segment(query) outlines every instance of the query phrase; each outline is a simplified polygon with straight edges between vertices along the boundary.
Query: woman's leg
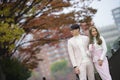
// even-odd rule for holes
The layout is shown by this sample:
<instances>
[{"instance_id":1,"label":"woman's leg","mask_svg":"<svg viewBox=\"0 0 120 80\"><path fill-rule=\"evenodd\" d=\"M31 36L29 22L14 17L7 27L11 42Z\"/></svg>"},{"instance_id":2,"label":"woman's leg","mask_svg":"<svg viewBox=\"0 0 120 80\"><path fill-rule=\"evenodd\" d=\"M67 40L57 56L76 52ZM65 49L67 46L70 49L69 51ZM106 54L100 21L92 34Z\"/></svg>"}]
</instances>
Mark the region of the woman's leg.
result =
<instances>
[{"instance_id":1,"label":"woman's leg","mask_svg":"<svg viewBox=\"0 0 120 80\"><path fill-rule=\"evenodd\" d=\"M103 62L102 66L100 66L99 67L98 62L93 63L95 64L95 67L100 76L102 80L112 80L109 70L109 67L107 58L105 58L105 60Z\"/></svg>"}]
</instances>

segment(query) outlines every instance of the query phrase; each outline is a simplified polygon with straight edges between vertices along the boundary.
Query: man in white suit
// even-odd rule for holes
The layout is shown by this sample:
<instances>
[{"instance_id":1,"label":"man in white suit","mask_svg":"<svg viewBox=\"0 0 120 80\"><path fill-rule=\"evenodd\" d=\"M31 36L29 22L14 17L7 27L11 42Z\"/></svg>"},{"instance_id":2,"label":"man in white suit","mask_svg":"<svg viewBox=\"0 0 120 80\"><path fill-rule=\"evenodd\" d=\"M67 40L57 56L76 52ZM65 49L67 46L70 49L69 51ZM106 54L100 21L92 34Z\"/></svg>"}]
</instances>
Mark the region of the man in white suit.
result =
<instances>
[{"instance_id":1,"label":"man in white suit","mask_svg":"<svg viewBox=\"0 0 120 80\"><path fill-rule=\"evenodd\" d=\"M80 80L87 80L88 77L88 80L95 80L94 75L94 69L93 64L91 58L91 56L88 50L88 46L89 38L86 36L80 35L80 29L79 25L75 24L71 26L71 34L74 36L68 40L68 51L70 59L74 68L75 74L78 74L80 78Z\"/></svg>"}]
</instances>

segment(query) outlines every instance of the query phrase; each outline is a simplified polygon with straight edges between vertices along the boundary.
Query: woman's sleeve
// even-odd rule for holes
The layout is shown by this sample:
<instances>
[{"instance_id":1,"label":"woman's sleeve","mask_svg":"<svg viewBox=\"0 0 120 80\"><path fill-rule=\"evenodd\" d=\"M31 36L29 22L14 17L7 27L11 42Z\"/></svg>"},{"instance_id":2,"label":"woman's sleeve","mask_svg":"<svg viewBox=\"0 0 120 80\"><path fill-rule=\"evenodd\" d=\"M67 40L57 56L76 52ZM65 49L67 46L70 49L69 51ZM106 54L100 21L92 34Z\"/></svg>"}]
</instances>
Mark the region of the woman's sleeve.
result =
<instances>
[{"instance_id":1,"label":"woman's sleeve","mask_svg":"<svg viewBox=\"0 0 120 80\"><path fill-rule=\"evenodd\" d=\"M102 36L100 37L102 41L102 45L101 45L103 49L102 55L101 55L100 59L103 60L104 60L105 57L107 52L107 48L106 43L103 37Z\"/></svg>"},{"instance_id":2,"label":"woman's sleeve","mask_svg":"<svg viewBox=\"0 0 120 80\"><path fill-rule=\"evenodd\" d=\"M73 67L77 66L75 59L75 55L73 54L75 54L72 46L69 40L68 42L68 53L73 66Z\"/></svg>"},{"instance_id":3,"label":"woman's sleeve","mask_svg":"<svg viewBox=\"0 0 120 80\"><path fill-rule=\"evenodd\" d=\"M89 44L89 50L91 53L94 49L94 45L93 44Z\"/></svg>"}]
</instances>

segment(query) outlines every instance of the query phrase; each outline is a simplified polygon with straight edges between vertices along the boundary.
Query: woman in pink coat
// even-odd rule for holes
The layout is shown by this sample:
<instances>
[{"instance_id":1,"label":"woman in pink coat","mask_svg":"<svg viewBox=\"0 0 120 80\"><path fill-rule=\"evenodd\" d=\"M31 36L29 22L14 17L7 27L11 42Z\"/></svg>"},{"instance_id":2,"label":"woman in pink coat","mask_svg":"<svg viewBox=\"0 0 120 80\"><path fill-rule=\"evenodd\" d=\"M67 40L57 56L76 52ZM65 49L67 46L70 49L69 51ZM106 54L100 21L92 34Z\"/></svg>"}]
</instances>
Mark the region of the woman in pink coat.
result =
<instances>
[{"instance_id":1,"label":"woman in pink coat","mask_svg":"<svg viewBox=\"0 0 120 80\"><path fill-rule=\"evenodd\" d=\"M109 66L108 61L106 56L107 50L106 43L103 37L101 36L100 35L96 27L91 27L89 30L89 41L90 45L89 43L89 49L92 55L92 59L95 67L100 76L102 80L112 80L109 70Z\"/></svg>"}]
</instances>

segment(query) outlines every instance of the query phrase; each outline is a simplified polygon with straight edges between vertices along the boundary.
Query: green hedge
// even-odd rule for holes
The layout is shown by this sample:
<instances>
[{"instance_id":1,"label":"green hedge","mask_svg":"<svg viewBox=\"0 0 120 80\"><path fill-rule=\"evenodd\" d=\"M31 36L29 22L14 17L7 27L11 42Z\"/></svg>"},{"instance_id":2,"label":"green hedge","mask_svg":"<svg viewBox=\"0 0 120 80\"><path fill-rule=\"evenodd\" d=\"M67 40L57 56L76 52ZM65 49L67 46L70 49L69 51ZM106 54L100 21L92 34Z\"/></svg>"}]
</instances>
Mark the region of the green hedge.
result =
<instances>
[{"instance_id":1,"label":"green hedge","mask_svg":"<svg viewBox=\"0 0 120 80\"><path fill-rule=\"evenodd\" d=\"M20 62L16 59L5 58L0 60L0 65L4 74L5 74L6 80L26 80L31 76L31 72L22 64L20 63L22 62Z\"/></svg>"}]
</instances>

